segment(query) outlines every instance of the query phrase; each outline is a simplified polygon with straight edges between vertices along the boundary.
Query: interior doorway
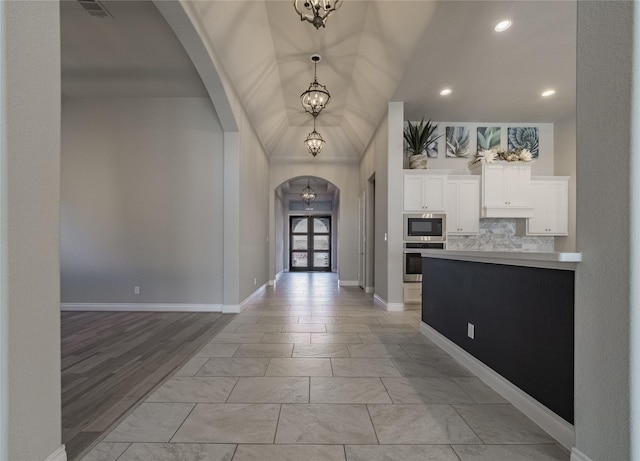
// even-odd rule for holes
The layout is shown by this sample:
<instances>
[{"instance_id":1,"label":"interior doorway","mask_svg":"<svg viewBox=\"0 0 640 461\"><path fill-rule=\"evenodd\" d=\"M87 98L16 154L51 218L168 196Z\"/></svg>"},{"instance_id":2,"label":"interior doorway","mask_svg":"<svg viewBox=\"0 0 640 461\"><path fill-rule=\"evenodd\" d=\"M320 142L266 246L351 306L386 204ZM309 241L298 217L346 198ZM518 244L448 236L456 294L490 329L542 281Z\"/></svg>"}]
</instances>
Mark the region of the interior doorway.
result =
<instances>
[{"instance_id":1,"label":"interior doorway","mask_svg":"<svg viewBox=\"0 0 640 461\"><path fill-rule=\"evenodd\" d=\"M331 271L331 216L290 216L290 238L289 271Z\"/></svg>"}]
</instances>

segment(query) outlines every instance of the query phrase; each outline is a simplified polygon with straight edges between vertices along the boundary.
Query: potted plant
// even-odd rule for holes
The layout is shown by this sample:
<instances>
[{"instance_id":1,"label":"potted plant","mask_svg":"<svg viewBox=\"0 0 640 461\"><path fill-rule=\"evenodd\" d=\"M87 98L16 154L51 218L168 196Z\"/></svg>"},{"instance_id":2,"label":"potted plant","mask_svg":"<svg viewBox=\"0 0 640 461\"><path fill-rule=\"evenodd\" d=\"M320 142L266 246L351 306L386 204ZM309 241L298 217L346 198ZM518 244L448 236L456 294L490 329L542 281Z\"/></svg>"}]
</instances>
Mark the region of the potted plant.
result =
<instances>
[{"instance_id":1,"label":"potted plant","mask_svg":"<svg viewBox=\"0 0 640 461\"><path fill-rule=\"evenodd\" d=\"M443 135L437 135L438 123L432 123L430 119L425 123L423 118L418 124L412 124L409 120L405 129L404 128L403 136L406 143L406 152L409 157L409 166L411 169L422 168L426 168L427 158L426 152L429 146Z\"/></svg>"}]
</instances>

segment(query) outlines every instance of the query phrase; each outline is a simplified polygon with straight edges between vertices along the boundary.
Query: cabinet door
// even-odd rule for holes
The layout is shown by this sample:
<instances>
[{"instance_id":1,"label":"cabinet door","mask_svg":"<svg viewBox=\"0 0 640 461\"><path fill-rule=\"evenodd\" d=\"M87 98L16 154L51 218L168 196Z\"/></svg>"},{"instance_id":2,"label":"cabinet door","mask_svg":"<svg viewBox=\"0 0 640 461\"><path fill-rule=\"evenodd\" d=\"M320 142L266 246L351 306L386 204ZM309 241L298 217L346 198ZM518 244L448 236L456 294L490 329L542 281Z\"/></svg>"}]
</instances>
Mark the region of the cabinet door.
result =
<instances>
[{"instance_id":1,"label":"cabinet door","mask_svg":"<svg viewBox=\"0 0 640 461\"><path fill-rule=\"evenodd\" d=\"M446 210L446 229L447 233L456 233L460 228L458 216L458 193L459 181L447 181L446 196L447 205Z\"/></svg>"},{"instance_id":2,"label":"cabinet door","mask_svg":"<svg viewBox=\"0 0 640 461\"><path fill-rule=\"evenodd\" d=\"M511 166L505 169L505 181L507 206L518 207L523 207L530 206L530 197L531 193L530 184L530 166L519 166Z\"/></svg>"},{"instance_id":3,"label":"cabinet door","mask_svg":"<svg viewBox=\"0 0 640 461\"><path fill-rule=\"evenodd\" d=\"M547 184L548 190L548 207L547 216L549 233L556 235L568 235L568 182L551 182Z\"/></svg>"},{"instance_id":4,"label":"cabinet door","mask_svg":"<svg viewBox=\"0 0 640 461\"><path fill-rule=\"evenodd\" d=\"M568 185L567 181L531 181L531 204L534 209L534 217L528 219L527 226L527 234L532 235L568 235Z\"/></svg>"},{"instance_id":5,"label":"cabinet door","mask_svg":"<svg viewBox=\"0 0 640 461\"><path fill-rule=\"evenodd\" d=\"M479 223L480 201L479 197L480 191L480 185L478 180L460 180L458 183L457 194L458 198L457 219L457 224L461 233L468 234L477 234L479 231Z\"/></svg>"},{"instance_id":6,"label":"cabinet door","mask_svg":"<svg viewBox=\"0 0 640 461\"><path fill-rule=\"evenodd\" d=\"M445 177L441 176L425 176L423 179L423 200L424 210L430 212L441 211L445 210L444 192L445 186Z\"/></svg>"},{"instance_id":7,"label":"cabinet door","mask_svg":"<svg viewBox=\"0 0 640 461\"><path fill-rule=\"evenodd\" d=\"M404 207L403 205L404 211L423 211L423 177L420 175L404 175L404 195L403 199Z\"/></svg>"},{"instance_id":8,"label":"cabinet door","mask_svg":"<svg viewBox=\"0 0 640 461\"><path fill-rule=\"evenodd\" d=\"M534 216L528 219L528 234L546 234L548 227L548 207L549 197L547 184L543 182L533 182L531 185L531 204L534 210Z\"/></svg>"},{"instance_id":9,"label":"cabinet door","mask_svg":"<svg viewBox=\"0 0 640 461\"><path fill-rule=\"evenodd\" d=\"M486 207L502 207L506 206L505 187L505 167L502 165L485 165L483 172L483 205Z\"/></svg>"}]
</instances>

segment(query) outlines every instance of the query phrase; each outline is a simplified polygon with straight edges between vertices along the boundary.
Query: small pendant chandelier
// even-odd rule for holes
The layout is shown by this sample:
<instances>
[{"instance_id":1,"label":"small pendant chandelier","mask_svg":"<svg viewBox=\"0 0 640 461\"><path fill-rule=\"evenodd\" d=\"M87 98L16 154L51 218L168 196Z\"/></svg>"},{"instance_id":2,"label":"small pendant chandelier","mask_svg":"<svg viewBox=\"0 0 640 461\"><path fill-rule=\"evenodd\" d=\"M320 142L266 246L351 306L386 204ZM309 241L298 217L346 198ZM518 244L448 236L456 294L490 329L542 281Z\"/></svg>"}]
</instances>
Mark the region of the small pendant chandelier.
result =
<instances>
[{"instance_id":1,"label":"small pendant chandelier","mask_svg":"<svg viewBox=\"0 0 640 461\"><path fill-rule=\"evenodd\" d=\"M321 135L316 131L315 122L316 118L314 117L313 131L309 134L304 142L306 144L307 148L314 158L321 151L323 146L325 142Z\"/></svg>"},{"instance_id":2,"label":"small pendant chandelier","mask_svg":"<svg viewBox=\"0 0 640 461\"><path fill-rule=\"evenodd\" d=\"M313 54L310 58L314 65L314 79L307 90L301 94L300 99L301 99L301 103L306 112L315 117L324 109L329 102L331 98L326 86L320 84L317 80L317 73L316 71L317 63L321 60L321 56L317 54Z\"/></svg>"},{"instance_id":3,"label":"small pendant chandelier","mask_svg":"<svg viewBox=\"0 0 640 461\"><path fill-rule=\"evenodd\" d=\"M327 18L342 5L343 0L293 0L293 4L296 11L300 16L301 21L307 21L311 23L318 29L325 26ZM302 7L307 11L303 11L300 5L301 3Z\"/></svg>"},{"instance_id":4,"label":"small pendant chandelier","mask_svg":"<svg viewBox=\"0 0 640 461\"><path fill-rule=\"evenodd\" d=\"M307 207L308 206L314 201L315 201L317 195L314 190L310 187L309 182L309 178L307 178L307 187L303 189L300 195L301 198Z\"/></svg>"}]
</instances>

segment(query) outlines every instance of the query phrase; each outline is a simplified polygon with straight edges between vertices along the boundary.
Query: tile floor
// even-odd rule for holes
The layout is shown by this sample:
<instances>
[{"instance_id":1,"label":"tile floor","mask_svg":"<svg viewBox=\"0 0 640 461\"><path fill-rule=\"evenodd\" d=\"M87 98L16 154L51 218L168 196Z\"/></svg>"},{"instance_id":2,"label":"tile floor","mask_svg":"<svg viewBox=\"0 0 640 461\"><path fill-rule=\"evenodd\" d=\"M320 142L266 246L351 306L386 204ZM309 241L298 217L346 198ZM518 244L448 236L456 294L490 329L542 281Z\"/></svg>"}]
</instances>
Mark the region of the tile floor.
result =
<instances>
[{"instance_id":1,"label":"tile floor","mask_svg":"<svg viewBox=\"0 0 640 461\"><path fill-rule=\"evenodd\" d=\"M84 457L83 461L381 461L466 461L569 460L569 452L430 341L419 333L419 311L385 312L373 304L372 297L355 288L339 287L335 274L288 273L258 297L173 376L153 392Z\"/></svg>"}]
</instances>

